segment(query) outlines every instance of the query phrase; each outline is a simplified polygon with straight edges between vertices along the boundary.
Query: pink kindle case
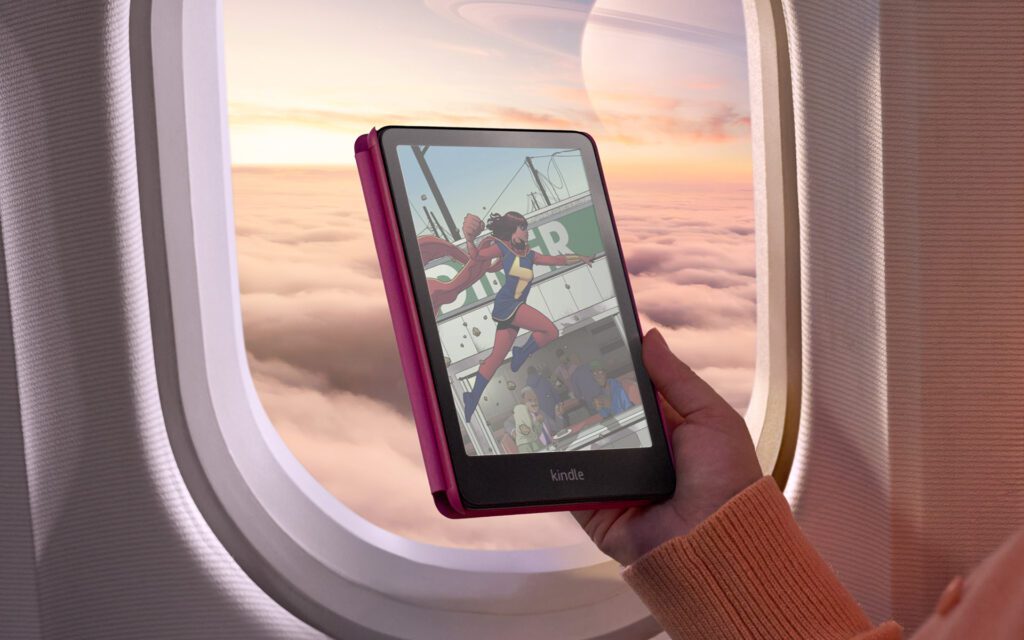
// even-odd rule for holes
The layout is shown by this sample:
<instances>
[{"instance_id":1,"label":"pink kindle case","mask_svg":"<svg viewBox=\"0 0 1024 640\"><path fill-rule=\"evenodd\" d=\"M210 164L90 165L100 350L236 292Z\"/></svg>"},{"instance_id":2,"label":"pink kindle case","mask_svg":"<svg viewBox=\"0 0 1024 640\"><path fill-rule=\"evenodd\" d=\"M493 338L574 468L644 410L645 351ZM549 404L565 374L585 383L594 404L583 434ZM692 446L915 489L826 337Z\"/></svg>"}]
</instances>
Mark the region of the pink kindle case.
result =
<instances>
[{"instance_id":1,"label":"pink kindle case","mask_svg":"<svg viewBox=\"0 0 1024 640\"><path fill-rule=\"evenodd\" d=\"M430 488L437 510L448 518L459 518L632 506L649 503L645 500L538 505L504 508L468 509L462 503L451 462L436 391L430 371L427 350L417 309L406 257L399 234L398 223L387 180L377 130L373 129L370 133L360 136L355 143L355 155L394 329Z\"/></svg>"}]
</instances>

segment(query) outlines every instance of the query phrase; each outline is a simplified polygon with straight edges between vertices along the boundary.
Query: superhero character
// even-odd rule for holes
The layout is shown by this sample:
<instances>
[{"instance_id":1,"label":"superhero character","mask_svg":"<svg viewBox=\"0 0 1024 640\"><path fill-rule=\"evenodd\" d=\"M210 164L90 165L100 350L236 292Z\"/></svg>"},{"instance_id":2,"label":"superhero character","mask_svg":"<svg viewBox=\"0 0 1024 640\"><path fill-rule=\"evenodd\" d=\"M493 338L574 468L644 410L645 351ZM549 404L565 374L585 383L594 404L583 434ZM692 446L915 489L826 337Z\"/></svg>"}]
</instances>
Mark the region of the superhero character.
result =
<instances>
[{"instance_id":1,"label":"superhero character","mask_svg":"<svg viewBox=\"0 0 1024 640\"><path fill-rule=\"evenodd\" d=\"M489 381L511 350L511 371L517 372L533 353L556 338L559 332L553 322L536 309L526 304L533 282L533 266L538 265L558 266L583 263L591 266L593 258L588 256L570 255L549 256L541 254L528 247L527 219L520 213L512 211L504 214L491 213L485 227L493 233L476 245L476 238L483 232L484 224L479 217L468 213L462 225L468 253L464 267L451 282L459 281L463 288L470 286L484 273L500 266L506 278L495 297L491 316L497 324L494 346L490 355L481 363L472 391L464 393L466 422L470 420ZM520 328L532 331L529 339L521 347L512 347ZM458 290L450 286L436 286L435 290L446 299L458 296ZM462 277L468 269L470 275Z\"/></svg>"},{"instance_id":2,"label":"superhero character","mask_svg":"<svg viewBox=\"0 0 1024 640\"><path fill-rule=\"evenodd\" d=\"M452 280L444 281L434 278L427 278L428 290L434 316L439 314L441 306L454 302L462 291L469 288L488 272L496 272L502 268L500 260L483 258L478 254L476 259L471 258L468 254L446 240L435 236L419 236L418 246L424 266L436 259L447 257L463 265Z\"/></svg>"}]
</instances>

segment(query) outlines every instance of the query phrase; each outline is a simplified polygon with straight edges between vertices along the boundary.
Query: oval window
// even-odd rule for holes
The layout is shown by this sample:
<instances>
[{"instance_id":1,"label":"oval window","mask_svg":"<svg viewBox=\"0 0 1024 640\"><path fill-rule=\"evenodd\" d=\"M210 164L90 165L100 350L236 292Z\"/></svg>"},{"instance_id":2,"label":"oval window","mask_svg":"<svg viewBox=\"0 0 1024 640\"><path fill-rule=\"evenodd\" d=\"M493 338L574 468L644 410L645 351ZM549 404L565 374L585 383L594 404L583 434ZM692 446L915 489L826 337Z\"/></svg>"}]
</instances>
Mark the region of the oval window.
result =
<instances>
[{"instance_id":1,"label":"oval window","mask_svg":"<svg viewBox=\"0 0 1024 640\"><path fill-rule=\"evenodd\" d=\"M500 549L521 549L567 545L586 539L570 516L561 513L452 522L436 513L426 481L352 153L354 138L374 126L394 124L582 129L596 136L643 326L661 328L676 351L742 412L750 400L755 360L755 275L752 173L746 46L740 1L630 2L623 0L519 2L428 0L424 3L297 0L287 3L224 0L224 30L242 316L250 368L263 406L297 460L336 498L369 521L404 537L440 545ZM557 187L559 167L550 163L544 178Z\"/></svg>"}]
</instances>

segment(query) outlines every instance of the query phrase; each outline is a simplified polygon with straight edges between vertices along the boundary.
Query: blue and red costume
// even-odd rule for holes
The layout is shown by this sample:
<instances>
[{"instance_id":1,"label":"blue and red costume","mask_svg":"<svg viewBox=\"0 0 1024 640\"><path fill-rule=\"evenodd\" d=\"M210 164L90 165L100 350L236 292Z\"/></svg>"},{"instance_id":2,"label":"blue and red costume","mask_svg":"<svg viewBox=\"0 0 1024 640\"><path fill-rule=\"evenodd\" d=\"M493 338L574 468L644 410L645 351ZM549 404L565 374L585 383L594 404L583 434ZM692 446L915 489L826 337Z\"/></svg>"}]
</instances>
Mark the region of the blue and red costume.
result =
<instances>
[{"instance_id":1,"label":"blue and red costume","mask_svg":"<svg viewBox=\"0 0 1024 640\"><path fill-rule=\"evenodd\" d=\"M497 325L494 347L480 366L472 390L464 394L465 421L469 421L476 409L484 390L497 369L511 351L510 369L517 372L531 355L558 336L558 330L551 320L526 302L533 283L535 265L557 266L578 263L591 264L592 258L574 255L551 256L538 253L527 246L527 221L521 214L510 212L501 216L492 213L488 228L495 223L492 236L483 239L478 247L473 243L484 227L480 219L472 215L467 215L463 225L468 253L462 270L448 283L431 283L430 294L436 311L444 303L452 301L458 293L476 282L484 273L501 269L504 274L504 282L495 296L491 315ZM522 346L514 346L515 337L522 328L531 331L531 335ZM505 229L499 233L498 225Z\"/></svg>"}]
</instances>

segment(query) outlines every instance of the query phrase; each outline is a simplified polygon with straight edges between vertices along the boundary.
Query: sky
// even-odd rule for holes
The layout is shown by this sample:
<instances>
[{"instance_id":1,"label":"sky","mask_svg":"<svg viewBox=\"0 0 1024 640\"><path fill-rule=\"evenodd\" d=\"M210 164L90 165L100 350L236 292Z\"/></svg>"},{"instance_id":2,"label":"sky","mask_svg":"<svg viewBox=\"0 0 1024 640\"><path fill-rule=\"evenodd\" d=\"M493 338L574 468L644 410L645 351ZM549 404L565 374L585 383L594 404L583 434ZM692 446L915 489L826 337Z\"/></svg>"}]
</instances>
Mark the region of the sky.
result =
<instances>
[{"instance_id":1,"label":"sky","mask_svg":"<svg viewBox=\"0 0 1024 640\"><path fill-rule=\"evenodd\" d=\"M451 521L437 514L429 495L364 204L352 158L354 139L374 126L397 124L583 129L596 137L643 327L662 329L674 351L742 411L749 399L755 351L755 289L749 112L740 0L551 1L547 0L292 0L224 0L224 25L238 256L244 331L250 366L262 403L286 444L312 475L349 507L373 523L419 541L480 548L526 548L577 543L585 538L568 514L553 514ZM486 206L474 193L464 206ZM443 175L443 152L431 158Z\"/></svg>"},{"instance_id":2,"label":"sky","mask_svg":"<svg viewBox=\"0 0 1024 640\"><path fill-rule=\"evenodd\" d=\"M740 0L600 0L596 3L567 0L348 0L225 0L224 7L228 93L234 163L238 165L353 165L352 139L374 126L398 124L525 127L583 129L598 137L610 169L625 178L648 181L709 180L744 180L749 173L749 115L742 13Z\"/></svg>"}]
</instances>

